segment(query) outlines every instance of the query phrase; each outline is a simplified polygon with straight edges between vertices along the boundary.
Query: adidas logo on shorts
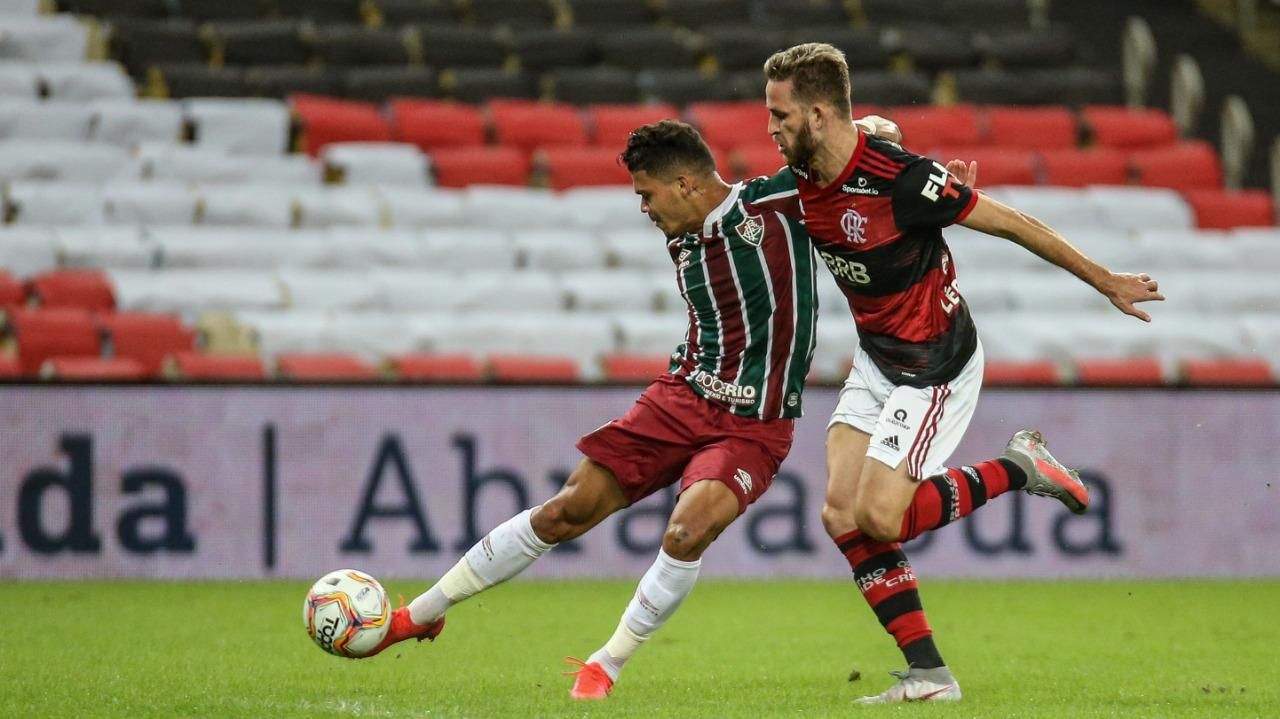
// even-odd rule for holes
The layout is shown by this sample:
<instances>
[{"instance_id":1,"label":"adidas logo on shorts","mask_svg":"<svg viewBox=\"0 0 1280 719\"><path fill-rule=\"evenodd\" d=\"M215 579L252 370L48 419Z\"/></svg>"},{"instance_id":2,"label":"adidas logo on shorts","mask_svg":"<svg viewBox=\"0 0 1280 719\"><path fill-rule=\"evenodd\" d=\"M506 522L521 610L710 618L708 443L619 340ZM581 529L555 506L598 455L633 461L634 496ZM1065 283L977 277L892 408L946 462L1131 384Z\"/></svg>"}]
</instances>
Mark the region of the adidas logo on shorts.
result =
<instances>
[{"instance_id":1,"label":"adidas logo on shorts","mask_svg":"<svg viewBox=\"0 0 1280 719\"><path fill-rule=\"evenodd\" d=\"M880 441L882 445L892 450L897 451L900 449L897 435L893 435L884 438Z\"/></svg>"}]
</instances>

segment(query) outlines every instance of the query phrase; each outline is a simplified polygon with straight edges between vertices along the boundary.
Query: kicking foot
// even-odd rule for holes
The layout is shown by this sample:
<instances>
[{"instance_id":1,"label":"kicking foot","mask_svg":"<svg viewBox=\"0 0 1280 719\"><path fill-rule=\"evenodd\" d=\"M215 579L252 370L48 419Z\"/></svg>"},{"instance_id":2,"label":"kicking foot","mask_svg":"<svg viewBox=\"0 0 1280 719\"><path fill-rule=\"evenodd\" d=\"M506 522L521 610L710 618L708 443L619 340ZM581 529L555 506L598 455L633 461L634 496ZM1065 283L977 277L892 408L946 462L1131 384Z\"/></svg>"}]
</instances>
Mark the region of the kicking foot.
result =
<instances>
[{"instance_id":1,"label":"kicking foot","mask_svg":"<svg viewBox=\"0 0 1280 719\"><path fill-rule=\"evenodd\" d=\"M1039 432L1023 430L1016 433L1009 442L1002 456L1018 465L1025 472L1027 479L1023 490L1030 494L1058 499L1074 514L1083 514L1089 505L1089 493L1076 471L1067 469L1047 451L1047 444Z\"/></svg>"},{"instance_id":2,"label":"kicking foot","mask_svg":"<svg viewBox=\"0 0 1280 719\"><path fill-rule=\"evenodd\" d=\"M388 632L382 641L372 650L362 658L374 656L393 644L410 639L425 640L434 640L443 630L445 623L445 616L441 617L435 621L424 625L415 624L410 616L408 606L403 606L393 611Z\"/></svg>"},{"instance_id":3,"label":"kicking foot","mask_svg":"<svg viewBox=\"0 0 1280 719\"><path fill-rule=\"evenodd\" d=\"M893 671L889 673L898 679L897 683L878 695L866 696L856 700L856 704L878 704L932 701L957 701L963 698L958 684L946 666L930 669L909 668L906 672Z\"/></svg>"},{"instance_id":4,"label":"kicking foot","mask_svg":"<svg viewBox=\"0 0 1280 719\"><path fill-rule=\"evenodd\" d=\"M604 700L610 692L614 682L600 664L595 662L587 663L572 657L566 657L565 662L578 667L576 670L564 672L562 674L576 677L570 693L572 698L578 700Z\"/></svg>"}]
</instances>

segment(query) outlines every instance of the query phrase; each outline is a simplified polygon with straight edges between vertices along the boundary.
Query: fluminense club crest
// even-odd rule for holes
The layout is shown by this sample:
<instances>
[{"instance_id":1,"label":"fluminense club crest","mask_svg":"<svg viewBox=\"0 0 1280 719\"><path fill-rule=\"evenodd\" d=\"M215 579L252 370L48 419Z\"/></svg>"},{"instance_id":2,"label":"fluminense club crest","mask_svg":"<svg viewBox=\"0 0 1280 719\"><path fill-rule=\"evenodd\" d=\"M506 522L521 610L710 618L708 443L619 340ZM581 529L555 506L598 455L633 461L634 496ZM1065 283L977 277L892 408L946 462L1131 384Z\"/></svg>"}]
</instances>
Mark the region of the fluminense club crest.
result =
<instances>
[{"instance_id":1,"label":"fluminense club crest","mask_svg":"<svg viewBox=\"0 0 1280 719\"><path fill-rule=\"evenodd\" d=\"M745 215L743 221L738 224L735 229L738 235L745 241L754 246L759 246L763 239L765 232L765 226L762 216L758 215Z\"/></svg>"}]
</instances>

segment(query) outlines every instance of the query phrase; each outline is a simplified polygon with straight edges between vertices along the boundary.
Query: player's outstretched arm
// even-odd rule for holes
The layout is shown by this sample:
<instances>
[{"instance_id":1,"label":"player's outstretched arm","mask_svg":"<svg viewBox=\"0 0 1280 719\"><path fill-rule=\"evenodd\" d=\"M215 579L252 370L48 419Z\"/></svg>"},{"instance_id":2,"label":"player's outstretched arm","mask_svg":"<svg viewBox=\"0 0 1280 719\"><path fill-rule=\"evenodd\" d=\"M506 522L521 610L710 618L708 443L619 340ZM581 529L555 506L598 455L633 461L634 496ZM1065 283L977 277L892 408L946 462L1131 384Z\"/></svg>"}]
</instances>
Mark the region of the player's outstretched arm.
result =
<instances>
[{"instance_id":1,"label":"player's outstretched arm","mask_svg":"<svg viewBox=\"0 0 1280 719\"><path fill-rule=\"evenodd\" d=\"M1158 283L1146 274L1115 273L1090 259L1054 230L1037 219L983 195L979 195L976 205L961 224L972 229L1008 239L1019 244L1042 258L1072 273L1102 293L1122 312L1148 322L1152 319L1147 313L1135 307L1135 303L1165 299L1158 289Z\"/></svg>"}]
</instances>

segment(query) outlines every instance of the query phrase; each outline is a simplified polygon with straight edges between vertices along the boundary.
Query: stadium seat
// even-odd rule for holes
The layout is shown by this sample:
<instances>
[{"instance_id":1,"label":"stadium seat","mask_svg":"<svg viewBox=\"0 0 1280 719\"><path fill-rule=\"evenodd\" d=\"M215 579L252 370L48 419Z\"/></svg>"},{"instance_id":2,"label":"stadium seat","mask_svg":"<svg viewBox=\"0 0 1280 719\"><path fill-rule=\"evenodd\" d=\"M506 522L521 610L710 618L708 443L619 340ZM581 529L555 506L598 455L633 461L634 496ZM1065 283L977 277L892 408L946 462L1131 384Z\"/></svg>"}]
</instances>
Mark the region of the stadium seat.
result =
<instances>
[{"instance_id":1,"label":"stadium seat","mask_svg":"<svg viewBox=\"0 0 1280 719\"><path fill-rule=\"evenodd\" d=\"M131 148L141 143L154 142L172 144L179 142L184 130L184 119L182 109L178 103L164 100L137 100L97 100L89 105L92 115L90 140Z\"/></svg>"},{"instance_id":2,"label":"stadium seat","mask_svg":"<svg viewBox=\"0 0 1280 719\"><path fill-rule=\"evenodd\" d=\"M644 0L568 0L573 27L598 29L603 28L640 27L650 24L655 20L650 4Z\"/></svg>"},{"instance_id":3,"label":"stadium seat","mask_svg":"<svg viewBox=\"0 0 1280 719\"><path fill-rule=\"evenodd\" d=\"M676 25L692 29L709 30L727 25L739 24L750 18L754 4L749 0L683 0L677 3L668 3L665 7L664 16ZM763 65L764 57L759 61Z\"/></svg>"},{"instance_id":4,"label":"stadium seat","mask_svg":"<svg viewBox=\"0 0 1280 719\"><path fill-rule=\"evenodd\" d=\"M252 381L264 379L266 375L264 364L258 356L250 354L217 354L188 351L171 354L164 359L164 377L177 381Z\"/></svg>"},{"instance_id":5,"label":"stadium seat","mask_svg":"<svg viewBox=\"0 0 1280 719\"><path fill-rule=\"evenodd\" d=\"M10 196L15 198L18 181L29 180L39 183L60 182L85 182L98 186L109 180L126 178L133 169L126 149L118 146L80 141L0 139L0 181L13 183L10 187ZM68 204L78 204L82 198L69 199ZM10 221L27 221L22 218L11 218ZM25 213L32 208L18 208Z\"/></svg>"},{"instance_id":6,"label":"stadium seat","mask_svg":"<svg viewBox=\"0 0 1280 719\"><path fill-rule=\"evenodd\" d=\"M558 145L580 146L586 144L586 131L580 114L575 106L564 103L539 103L495 100L488 103L488 111L492 120L498 144L530 151L538 147Z\"/></svg>"},{"instance_id":7,"label":"stadium seat","mask_svg":"<svg viewBox=\"0 0 1280 719\"><path fill-rule=\"evenodd\" d=\"M1053 27L1045 29L1028 29L1024 26L1020 28L1005 29L995 28L982 30L975 38L975 46L985 60L1002 68L1026 68L1031 67L1050 68L1066 66L1074 62L1077 54L1076 39L1070 31L1061 27Z\"/></svg>"},{"instance_id":8,"label":"stadium seat","mask_svg":"<svg viewBox=\"0 0 1280 719\"><path fill-rule=\"evenodd\" d=\"M0 308L6 308L20 306L26 302L26 291L22 284L7 270L0 268Z\"/></svg>"},{"instance_id":9,"label":"stadium seat","mask_svg":"<svg viewBox=\"0 0 1280 719\"><path fill-rule=\"evenodd\" d=\"M136 154L143 178L152 181L177 181L203 184L198 192L227 189L231 183L290 184L315 185L322 181L322 168L316 160L303 154L232 155L223 150L202 148L184 144L148 143L139 147Z\"/></svg>"},{"instance_id":10,"label":"stadium seat","mask_svg":"<svg viewBox=\"0 0 1280 719\"><path fill-rule=\"evenodd\" d=\"M350 99L367 101L382 102L394 97L414 97L425 98L437 96L440 91L436 73L430 68L415 66L400 67L387 66L381 67L352 68L343 74L344 95Z\"/></svg>"},{"instance_id":11,"label":"stadium seat","mask_svg":"<svg viewBox=\"0 0 1280 719\"><path fill-rule=\"evenodd\" d=\"M360 0L271 0L271 4L284 16L309 20L315 24L356 24L362 22L361 5Z\"/></svg>"},{"instance_id":12,"label":"stadium seat","mask_svg":"<svg viewBox=\"0 0 1280 719\"><path fill-rule=\"evenodd\" d=\"M1193 140L1166 147L1138 150L1133 153L1132 161L1141 185L1187 190L1196 188L1215 189L1222 187L1222 169L1212 145L1202 140Z\"/></svg>"},{"instance_id":13,"label":"stadium seat","mask_svg":"<svg viewBox=\"0 0 1280 719\"><path fill-rule=\"evenodd\" d=\"M933 23L914 23L900 24L895 20L898 47L910 60L913 67L932 73L939 70L969 67L976 63L978 55L970 34L964 30Z\"/></svg>"},{"instance_id":14,"label":"stadium seat","mask_svg":"<svg viewBox=\"0 0 1280 719\"><path fill-rule=\"evenodd\" d=\"M437 148L455 146L476 146L485 144L487 131L485 117L478 108L465 104L433 100L396 99L389 103L394 140L415 144L428 153Z\"/></svg>"},{"instance_id":15,"label":"stadium seat","mask_svg":"<svg viewBox=\"0 0 1280 719\"><path fill-rule=\"evenodd\" d=\"M1035 360L1023 361L990 359L985 362L983 377L983 386L1052 386L1060 383L1062 379L1060 368L1052 360Z\"/></svg>"},{"instance_id":16,"label":"stadium seat","mask_svg":"<svg viewBox=\"0 0 1280 719\"><path fill-rule=\"evenodd\" d=\"M591 144L619 151L625 147L627 138L634 129L642 125L666 119L674 119L680 116L679 110L673 105L664 103L655 104L601 104L589 106L587 110L587 120L590 131L590 140Z\"/></svg>"},{"instance_id":17,"label":"stadium seat","mask_svg":"<svg viewBox=\"0 0 1280 719\"><path fill-rule=\"evenodd\" d=\"M1160 228L1185 228L1194 226L1194 218L1190 208L1179 193L1165 188L1100 186L1085 188L1087 203L1092 206L1092 212L1100 224L1115 229L1127 229L1142 230Z\"/></svg>"},{"instance_id":18,"label":"stadium seat","mask_svg":"<svg viewBox=\"0 0 1280 719\"><path fill-rule=\"evenodd\" d=\"M358 141L373 142L387 142L392 140L393 135L390 124L375 104L334 98L308 95L295 95L290 98L290 106L299 119L303 134L303 150L310 155L315 155L327 145L333 143Z\"/></svg>"},{"instance_id":19,"label":"stadium seat","mask_svg":"<svg viewBox=\"0 0 1280 719\"><path fill-rule=\"evenodd\" d=\"M537 28L512 31L512 43L514 52L523 68L537 73L558 68L567 68L585 70L595 64L599 51L594 33L584 29L556 30Z\"/></svg>"},{"instance_id":20,"label":"stadium seat","mask_svg":"<svg viewBox=\"0 0 1280 719\"><path fill-rule=\"evenodd\" d=\"M326 64L337 66L405 65L410 62L410 54L402 31L394 28L371 29L360 26L331 26L317 29L314 34L313 43L318 57Z\"/></svg>"},{"instance_id":21,"label":"stadium seat","mask_svg":"<svg viewBox=\"0 0 1280 719\"><path fill-rule=\"evenodd\" d=\"M379 379L378 370L354 354L335 352L287 352L276 355L275 360L278 376L285 379L307 381L363 381Z\"/></svg>"},{"instance_id":22,"label":"stadium seat","mask_svg":"<svg viewBox=\"0 0 1280 719\"><path fill-rule=\"evenodd\" d=\"M269 185L247 182L224 185L206 186L200 190L202 212L201 217L202 224L216 226L244 226L286 228L296 224L296 202L286 186ZM174 255L166 255L166 263L174 260Z\"/></svg>"},{"instance_id":23,"label":"stadium seat","mask_svg":"<svg viewBox=\"0 0 1280 719\"><path fill-rule=\"evenodd\" d=\"M161 262L158 245L140 225L107 227L95 226L69 226L59 227L54 230L52 240L61 263L66 267L101 267L142 269L153 268Z\"/></svg>"},{"instance_id":24,"label":"stadium seat","mask_svg":"<svg viewBox=\"0 0 1280 719\"><path fill-rule=\"evenodd\" d=\"M27 284L27 293L43 308L74 308L92 311L110 311L115 307L116 303L111 283L105 275L96 270L65 269L47 272L31 278Z\"/></svg>"},{"instance_id":25,"label":"stadium seat","mask_svg":"<svg viewBox=\"0 0 1280 719\"><path fill-rule=\"evenodd\" d=\"M147 378L147 373L141 364L131 358L113 357L109 358L91 357L50 357L40 366L39 375L42 380L101 382L121 382L140 381Z\"/></svg>"},{"instance_id":26,"label":"stadium seat","mask_svg":"<svg viewBox=\"0 0 1280 719\"><path fill-rule=\"evenodd\" d=\"M718 77L706 74L702 70L694 68L674 68L656 72L641 72L639 83L643 99L652 103L665 103L684 106L698 102L707 102L730 101L739 99L733 86Z\"/></svg>"},{"instance_id":27,"label":"stadium seat","mask_svg":"<svg viewBox=\"0 0 1280 719\"><path fill-rule=\"evenodd\" d=\"M1128 157L1122 152L1113 148L1095 147L1087 150L1071 149L1043 150L1039 152L1040 162L1045 174L1046 182L1051 185L1077 187L1089 185L1122 185L1128 183L1130 170Z\"/></svg>"},{"instance_id":28,"label":"stadium seat","mask_svg":"<svg viewBox=\"0 0 1280 719\"><path fill-rule=\"evenodd\" d=\"M40 96L43 84L38 71L38 65L29 63L11 62L0 63L0 98L35 100Z\"/></svg>"},{"instance_id":29,"label":"stadium seat","mask_svg":"<svg viewBox=\"0 0 1280 719\"><path fill-rule=\"evenodd\" d=\"M1083 121L1092 134L1093 141L1098 145L1129 149L1173 144L1177 139L1177 129L1171 117L1161 110L1095 105L1087 105L1082 110Z\"/></svg>"},{"instance_id":30,"label":"stadium seat","mask_svg":"<svg viewBox=\"0 0 1280 719\"><path fill-rule=\"evenodd\" d=\"M380 209L369 186L324 186L312 188L297 188L294 192L299 226L305 228L337 227L342 226L376 228L382 223Z\"/></svg>"},{"instance_id":31,"label":"stadium seat","mask_svg":"<svg viewBox=\"0 0 1280 719\"><path fill-rule=\"evenodd\" d=\"M101 17L162 18L169 14L169 4L164 0L59 0L57 4L61 11Z\"/></svg>"},{"instance_id":32,"label":"stadium seat","mask_svg":"<svg viewBox=\"0 0 1280 719\"><path fill-rule=\"evenodd\" d=\"M979 182L981 186L986 187L1005 184L1010 185L1036 185L1035 157L1032 151L1015 148L978 146L976 147L938 147L925 154L943 163L956 158L978 162Z\"/></svg>"},{"instance_id":33,"label":"stadium seat","mask_svg":"<svg viewBox=\"0 0 1280 719\"><path fill-rule=\"evenodd\" d=\"M166 225L193 224L197 216L198 197L190 187L177 184L150 182L111 183L103 189L104 218L107 223L121 225Z\"/></svg>"},{"instance_id":34,"label":"stadium seat","mask_svg":"<svg viewBox=\"0 0 1280 719\"><path fill-rule=\"evenodd\" d=\"M61 15L27 17L15 16L0 16L0 57L39 62L79 62L85 59L89 45L89 28L70 15Z\"/></svg>"},{"instance_id":35,"label":"stadium seat","mask_svg":"<svg viewBox=\"0 0 1280 719\"><path fill-rule=\"evenodd\" d=\"M759 176L773 176L785 165L785 160L774 146L752 146L750 147L741 147L731 153L728 167L719 167L720 172L726 179L741 180L753 178Z\"/></svg>"},{"instance_id":36,"label":"stadium seat","mask_svg":"<svg viewBox=\"0 0 1280 719\"><path fill-rule=\"evenodd\" d=\"M462 200L461 194L455 189L433 188L424 192L421 188L407 187L390 187L383 185L375 188L375 195L381 206L388 225L397 228L439 226L463 221ZM419 245L415 242L410 245L416 249Z\"/></svg>"},{"instance_id":37,"label":"stadium seat","mask_svg":"<svg viewBox=\"0 0 1280 719\"><path fill-rule=\"evenodd\" d=\"M707 49L721 71L738 70L753 70L760 76L760 69L772 53L787 46L783 31L749 24L745 25L741 24L748 15L742 15L735 18L727 25L714 25L706 28L704 33L708 42Z\"/></svg>"},{"instance_id":38,"label":"stadium seat","mask_svg":"<svg viewBox=\"0 0 1280 719\"><path fill-rule=\"evenodd\" d=\"M152 66L148 73L148 85L153 95L172 98L205 98L209 97L240 98L250 94L245 71L241 68L223 67L212 67L202 64L165 64Z\"/></svg>"},{"instance_id":39,"label":"stadium seat","mask_svg":"<svg viewBox=\"0 0 1280 719\"><path fill-rule=\"evenodd\" d=\"M828 24L816 24L811 20L804 20L806 14L802 13L793 21L775 26L790 28L785 37L788 44L792 45L807 42L822 42L830 44L844 52L850 69L856 73L887 70L890 66L891 49L884 41L884 28L879 26L860 27L856 29L850 28L847 18ZM863 102L862 89L859 83L852 83L852 91L854 102ZM770 2L767 6L772 9L776 7ZM843 10L838 10L840 16L844 15Z\"/></svg>"},{"instance_id":40,"label":"stadium seat","mask_svg":"<svg viewBox=\"0 0 1280 719\"><path fill-rule=\"evenodd\" d=\"M887 108L886 116L897 123L902 133L902 145L919 153L925 152L931 148L942 146L973 146L983 144L977 108L971 105L949 106L903 106Z\"/></svg>"},{"instance_id":41,"label":"stadium seat","mask_svg":"<svg viewBox=\"0 0 1280 719\"><path fill-rule=\"evenodd\" d=\"M224 310L281 308L285 302L281 287L272 275L240 269L211 269L203 270L167 269L161 272L144 272L124 270L109 270L120 306L126 309L170 313L196 313L215 308Z\"/></svg>"},{"instance_id":42,"label":"stadium seat","mask_svg":"<svg viewBox=\"0 0 1280 719\"><path fill-rule=\"evenodd\" d=\"M1002 70L986 68L978 69L962 68L950 71L958 101L988 105L1035 105L1061 102L1052 95L1052 90L1044 80L1044 76L1033 72Z\"/></svg>"},{"instance_id":43,"label":"stadium seat","mask_svg":"<svg viewBox=\"0 0 1280 719\"><path fill-rule=\"evenodd\" d=\"M551 93L557 101L577 104L600 103L629 103L636 102L639 96L638 75L633 71L621 68L601 67L573 67L553 70L545 76L549 83Z\"/></svg>"},{"instance_id":44,"label":"stadium seat","mask_svg":"<svg viewBox=\"0 0 1280 719\"><path fill-rule=\"evenodd\" d=\"M756 8L758 12L757 21L764 27L791 29L811 27L821 27L836 28L848 25L850 20L841 2L837 0L773 0Z\"/></svg>"},{"instance_id":45,"label":"stadium seat","mask_svg":"<svg viewBox=\"0 0 1280 719\"><path fill-rule=\"evenodd\" d=\"M195 22L184 19L158 20L152 19L124 20L118 19L112 22L111 43L111 55L123 63L132 76L141 77L152 67L158 65L176 65L199 66L208 60L208 52L198 33Z\"/></svg>"},{"instance_id":46,"label":"stadium seat","mask_svg":"<svg viewBox=\"0 0 1280 719\"><path fill-rule=\"evenodd\" d=\"M514 28L537 27L550 27L556 22L556 11L552 3L547 0L525 0L513 3L508 0L469 0L468 5L469 13L473 21L482 26Z\"/></svg>"},{"instance_id":47,"label":"stadium seat","mask_svg":"<svg viewBox=\"0 0 1280 719\"><path fill-rule=\"evenodd\" d=\"M1189 385L1204 387L1269 386L1277 383L1271 367L1265 359L1227 358L1225 359L1188 359L1179 364L1179 378Z\"/></svg>"},{"instance_id":48,"label":"stadium seat","mask_svg":"<svg viewBox=\"0 0 1280 719\"><path fill-rule=\"evenodd\" d=\"M338 97L342 92L344 78L341 69L316 65L275 65L251 67L246 74L246 81L250 88L250 94L282 100L294 95L301 94Z\"/></svg>"},{"instance_id":49,"label":"stadium seat","mask_svg":"<svg viewBox=\"0 0 1280 719\"><path fill-rule=\"evenodd\" d=\"M259 17L264 8L259 0L179 0L177 7L177 15L203 22L221 20L249 20Z\"/></svg>"},{"instance_id":50,"label":"stadium seat","mask_svg":"<svg viewBox=\"0 0 1280 719\"><path fill-rule=\"evenodd\" d=\"M480 67L497 68L505 63L509 51L497 38L492 28L420 25L414 27L420 39L424 61L427 65L438 68L457 68Z\"/></svg>"},{"instance_id":51,"label":"stadium seat","mask_svg":"<svg viewBox=\"0 0 1280 719\"><path fill-rule=\"evenodd\" d=\"M477 146L473 147L439 148L430 153L437 184L443 187L460 187L476 184L527 185L530 171L530 161L527 154L518 149L509 147Z\"/></svg>"},{"instance_id":52,"label":"stadium seat","mask_svg":"<svg viewBox=\"0 0 1280 719\"><path fill-rule=\"evenodd\" d=\"M577 186L618 185L631 186L630 174L618 158L619 150L600 147L548 147L539 152L540 162L545 166L549 186L555 190L562 190Z\"/></svg>"},{"instance_id":53,"label":"stadium seat","mask_svg":"<svg viewBox=\"0 0 1280 719\"><path fill-rule=\"evenodd\" d=\"M1070 111L1062 107L1029 108L1025 107L987 107L986 111L987 131L987 141L994 145L1008 147L1020 147L1034 149L1053 149L1074 148L1077 140L1077 128L1075 118Z\"/></svg>"},{"instance_id":54,"label":"stadium seat","mask_svg":"<svg viewBox=\"0 0 1280 719\"><path fill-rule=\"evenodd\" d=\"M850 79L852 91L852 98L855 103L862 104L897 105L903 106L927 104L931 101L932 91L932 83L927 76L919 72L908 73L867 70L851 72Z\"/></svg>"},{"instance_id":55,"label":"stadium seat","mask_svg":"<svg viewBox=\"0 0 1280 719\"><path fill-rule=\"evenodd\" d=\"M457 6L450 0L377 0L376 5L377 13L381 16L385 26L396 27L417 23L439 26L446 26L458 23Z\"/></svg>"},{"instance_id":56,"label":"stadium seat","mask_svg":"<svg viewBox=\"0 0 1280 719\"><path fill-rule=\"evenodd\" d=\"M101 186L97 184L79 183L22 182L10 180L8 188L4 195L4 216L12 225L88 225L104 223Z\"/></svg>"},{"instance_id":57,"label":"stadium seat","mask_svg":"<svg viewBox=\"0 0 1280 719\"><path fill-rule=\"evenodd\" d=\"M631 268L601 271L597 268L560 273L559 281L568 295L568 307L575 312L613 312L617 311L636 312L654 311L658 309L662 298L674 293L674 287L668 274L660 272L638 271Z\"/></svg>"},{"instance_id":58,"label":"stadium seat","mask_svg":"<svg viewBox=\"0 0 1280 719\"><path fill-rule=\"evenodd\" d=\"M1238 190L1198 189L1184 191L1183 195L1195 214L1197 226L1201 228L1230 228L1244 226L1271 226L1275 224L1276 216L1271 197L1264 189Z\"/></svg>"},{"instance_id":59,"label":"stadium seat","mask_svg":"<svg viewBox=\"0 0 1280 719\"><path fill-rule=\"evenodd\" d=\"M1076 383L1087 386L1105 386L1110 387L1133 386L1157 386L1163 384L1163 370L1159 361L1150 357L1134 357L1121 359L1080 359L1075 362Z\"/></svg>"},{"instance_id":60,"label":"stadium seat","mask_svg":"<svg viewBox=\"0 0 1280 719\"><path fill-rule=\"evenodd\" d=\"M344 142L328 144L320 153L325 165L346 184L389 184L421 187L426 185L428 180L428 164L426 158L417 146L406 143L378 142Z\"/></svg>"},{"instance_id":61,"label":"stadium seat","mask_svg":"<svg viewBox=\"0 0 1280 719\"><path fill-rule=\"evenodd\" d=\"M503 353L487 356L487 363L490 377L493 381L501 383L576 383L581 379L578 364L574 359L567 357L551 357L539 355L527 355Z\"/></svg>"},{"instance_id":62,"label":"stadium seat","mask_svg":"<svg viewBox=\"0 0 1280 719\"><path fill-rule=\"evenodd\" d=\"M261 98L195 98L184 101L186 115L194 127L194 144L199 147L222 150L232 154L255 155L280 155L288 149L290 121L289 108L277 100Z\"/></svg>"},{"instance_id":63,"label":"stadium seat","mask_svg":"<svg viewBox=\"0 0 1280 719\"><path fill-rule=\"evenodd\" d=\"M62 140L83 142L88 139L92 115L90 108L83 102L71 101L44 101L16 100L0 100L0 139Z\"/></svg>"},{"instance_id":64,"label":"stadium seat","mask_svg":"<svg viewBox=\"0 0 1280 719\"><path fill-rule=\"evenodd\" d=\"M540 92L537 79L524 71L501 68L479 68L469 67L446 71L441 74L441 83L442 93L452 99L463 102L480 103L496 99L533 100L539 96Z\"/></svg>"},{"instance_id":65,"label":"stadium seat","mask_svg":"<svg viewBox=\"0 0 1280 719\"><path fill-rule=\"evenodd\" d=\"M206 26L207 36L212 37L215 56L220 55L224 63L235 66L260 65L298 65L308 63L311 53L302 38L303 27L297 21L288 19L276 20L258 20L210 23Z\"/></svg>"},{"instance_id":66,"label":"stadium seat","mask_svg":"<svg viewBox=\"0 0 1280 719\"><path fill-rule=\"evenodd\" d=\"M701 59L702 51L699 40L685 31L676 30L654 26L641 26L622 30L608 30L600 32L599 41L603 62L607 65L638 70L659 70L697 67Z\"/></svg>"},{"instance_id":67,"label":"stadium seat","mask_svg":"<svg viewBox=\"0 0 1280 719\"><path fill-rule=\"evenodd\" d=\"M195 333L184 326L179 318L175 315L132 312L120 312L103 315L99 320L106 333L112 356L129 358L137 362L148 377L160 374L163 360L167 355L194 350Z\"/></svg>"},{"instance_id":68,"label":"stadium seat","mask_svg":"<svg viewBox=\"0 0 1280 719\"><path fill-rule=\"evenodd\" d=\"M483 381L485 377L485 366L476 358L466 353L429 353L417 352L392 355L386 358L387 367L394 378L403 382L441 382L450 383L461 382L470 383Z\"/></svg>"},{"instance_id":69,"label":"stadium seat","mask_svg":"<svg viewBox=\"0 0 1280 719\"><path fill-rule=\"evenodd\" d=\"M9 333L16 340L18 360L24 375L36 376L45 360L54 357L80 356L97 357L101 355L101 341L98 330L89 312L73 308L51 309L19 309L8 312Z\"/></svg>"},{"instance_id":70,"label":"stadium seat","mask_svg":"<svg viewBox=\"0 0 1280 719\"><path fill-rule=\"evenodd\" d=\"M0 381L9 381L21 379L22 373L21 366L17 357L13 355L0 353Z\"/></svg>"},{"instance_id":71,"label":"stadium seat","mask_svg":"<svg viewBox=\"0 0 1280 719\"><path fill-rule=\"evenodd\" d=\"M134 86L119 64L112 62L84 62L80 63L48 63L41 66L40 73L47 96L52 99L79 101L98 99L133 99L136 94Z\"/></svg>"},{"instance_id":72,"label":"stadium seat","mask_svg":"<svg viewBox=\"0 0 1280 719\"><path fill-rule=\"evenodd\" d=\"M707 143L715 147L730 149L745 146L762 146L775 147L768 133L768 112L761 102L696 102L686 108L687 117L700 131Z\"/></svg>"},{"instance_id":73,"label":"stadium seat","mask_svg":"<svg viewBox=\"0 0 1280 719\"><path fill-rule=\"evenodd\" d=\"M669 365L670 357L660 354L608 353L601 357L602 374L604 381L624 383L648 383L665 373Z\"/></svg>"}]
</instances>

